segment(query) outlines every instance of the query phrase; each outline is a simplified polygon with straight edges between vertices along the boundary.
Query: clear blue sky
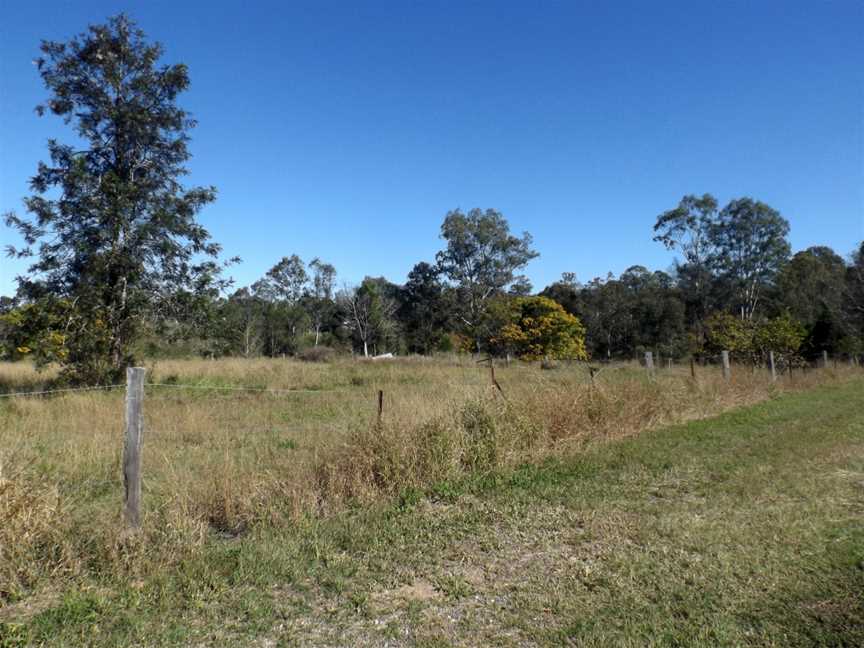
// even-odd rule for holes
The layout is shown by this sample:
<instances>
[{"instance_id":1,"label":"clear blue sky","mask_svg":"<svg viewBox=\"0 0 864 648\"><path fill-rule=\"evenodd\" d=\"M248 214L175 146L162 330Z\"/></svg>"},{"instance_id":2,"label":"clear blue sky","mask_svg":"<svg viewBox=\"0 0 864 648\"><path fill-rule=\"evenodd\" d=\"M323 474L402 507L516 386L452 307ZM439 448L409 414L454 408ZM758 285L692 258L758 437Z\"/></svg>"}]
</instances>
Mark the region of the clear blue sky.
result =
<instances>
[{"instance_id":1,"label":"clear blue sky","mask_svg":"<svg viewBox=\"0 0 864 648\"><path fill-rule=\"evenodd\" d=\"M864 6L860 0L823 2L459 2L193 2L154 0L131 2L0 0L0 211L18 210L49 136L69 133L55 117L37 118L32 108L46 96L33 64L41 38L62 40L123 9L153 38L166 45L166 62L187 62L193 86L180 101L201 123L193 133L190 182L217 185L220 199L200 216L227 253L245 260L233 273L241 285L255 280L282 255L318 256L336 265L341 280L355 282L369 273L401 282L415 262L434 258L442 218L450 208L494 207L502 211L515 231L530 230L541 255L527 270L537 290L571 270L583 281L638 264L665 270L673 257L651 239L654 218L687 193L713 192L722 202L747 194L771 204L790 220L793 250L826 243L845 256L864 235ZM10 293L22 263L0 260L0 293ZM0 224L0 243L16 242L14 234Z\"/></svg>"}]
</instances>

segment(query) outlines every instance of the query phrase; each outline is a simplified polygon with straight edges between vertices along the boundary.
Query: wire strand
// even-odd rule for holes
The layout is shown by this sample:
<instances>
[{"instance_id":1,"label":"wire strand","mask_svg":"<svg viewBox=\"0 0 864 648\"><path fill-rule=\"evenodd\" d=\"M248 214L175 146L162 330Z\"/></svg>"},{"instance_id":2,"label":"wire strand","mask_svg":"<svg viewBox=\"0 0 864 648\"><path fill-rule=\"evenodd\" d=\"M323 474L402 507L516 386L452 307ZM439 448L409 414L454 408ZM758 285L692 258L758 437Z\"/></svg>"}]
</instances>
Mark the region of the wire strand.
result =
<instances>
[{"instance_id":1,"label":"wire strand","mask_svg":"<svg viewBox=\"0 0 864 648\"><path fill-rule=\"evenodd\" d=\"M25 392L17 392L0 394L0 398L23 397L58 393L90 391L103 390L107 390L126 386L123 384L117 384L115 385L95 386L91 387L71 388Z\"/></svg>"},{"instance_id":2,"label":"wire strand","mask_svg":"<svg viewBox=\"0 0 864 648\"><path fill-rule=\"evenodd\" d=\"M287 393L331 393L337 390L290 389L279 389L246 387L196 385L169 383L146 383L144 387L159 387L208 390L227 391L242 391L262 393L274 393L278 394Z\"/></svg>"}]
</instances>

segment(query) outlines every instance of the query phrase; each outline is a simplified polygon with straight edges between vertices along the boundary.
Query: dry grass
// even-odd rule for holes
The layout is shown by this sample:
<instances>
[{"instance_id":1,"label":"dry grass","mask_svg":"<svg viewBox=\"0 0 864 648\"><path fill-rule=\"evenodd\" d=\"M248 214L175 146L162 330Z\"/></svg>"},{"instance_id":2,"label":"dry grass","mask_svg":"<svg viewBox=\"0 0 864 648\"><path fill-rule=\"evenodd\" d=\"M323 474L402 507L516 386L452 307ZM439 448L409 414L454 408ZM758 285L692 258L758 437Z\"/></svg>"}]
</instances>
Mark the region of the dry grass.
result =
<instances>
[{"instance_id":1,"label":"dry grass","mask_svg":"<svg viewBox=\"0 0 864 648\"><path fill-rule=\"evenodd\" d=\"M75 574L109 572L135 576L155 572L198 552L209 534L237 535L254 525L287 525L309 515L320 515L357 501L372 501L479 472L502 469L580 451L588 443L635 434L663 424L705 417L737 406L767 399L776 393L844 379L848 370L813 371L771 384L763 372L737 371L731 383L724 383L717 369L703 369L693 381L687 368L666 370L650 381L636 366L609 368L592 387L583 368L576 366L541 372L538 366L516 364L496 370L506 401L490 386L488 371L469 359L415 359L376 363L344 359L329 363L306 363L284 360L169 361L149 366L148 378L153 383L195 385L198 389L148 386L146 399L144 462L146 515L142 534L123 535L119 518L122 487L119 471L123 407L123 390L62 394L54 397L0 398L0 606ZM0 365L0 387L7 391L37 387L44 380L25 364ZM230 386L300 391L293 393L218 390ZM384 417L377 421L377 390L385 391Z\"/></svg>"}]
</instances>

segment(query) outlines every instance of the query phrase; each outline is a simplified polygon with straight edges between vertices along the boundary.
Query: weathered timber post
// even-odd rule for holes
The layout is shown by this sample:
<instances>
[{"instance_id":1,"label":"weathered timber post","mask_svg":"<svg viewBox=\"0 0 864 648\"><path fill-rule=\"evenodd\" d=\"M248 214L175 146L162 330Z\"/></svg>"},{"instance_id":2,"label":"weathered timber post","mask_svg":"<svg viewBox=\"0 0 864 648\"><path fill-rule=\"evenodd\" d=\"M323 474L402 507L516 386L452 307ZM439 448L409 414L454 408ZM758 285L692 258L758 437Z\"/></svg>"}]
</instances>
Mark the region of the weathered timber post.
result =
<instances>
[{"instance_id":1,"label":"weathered timber post","mask_svg":"<svg viewBox=\"0 0 864 648\"><path fill-rule=\"evenodd\" d=\"M828 354L827 350L823 350L822 355L822 368L827 370L829 361Z\"/></svg>"},{"instance_id":2,"label":"weathered timber post","mask_svg":"<svg viewBox=\"0 0 864 648\"><path fill-rule=\"evenodd\" d=\"M673 367L673 361L671 357L667 359L667 368L671 370Z\"/></svg>"},{"instance_id":3,"label":"weathered timber post","mask_svg":"<svg viewBox=\"0 0 864 648\"><path fill-rule=\"evenodd\" d=\"M771 377L772 382L776 382L777 377L776 373L774 353L773 351L769 351L769 362Z\"/></svg>"},{"instance_id":4,"label":"weathered timber post","mask_svg":"<svg viewBox=\"0 0 864 648\"><path fill-rule=\"evenodd\" d=\"M691 355L690 362L690 366L691 378L695 379L696 377L695 364L695 360Z\"/></svg>"},{"instance_id":5,"label":"weathered timber post","mask_svg":"<svg viewBox=\"0 0 864 648\"><path fill-rule=\"evenodd\" d=\"M729 356L729 352L725 350L721 351L722 360L722 364L723 376L725 380L729 381L731 377L731 372Z\"/></svg>"},{"instance_id":6,"label":"weathered timber post","mask_svg":"<svg viewBox=\"0 0 864 648\"><path fill-rule=\"evenodd\" d=\"M646 370L648 371L649 375L653 376L654 372L654 367L653 354L650 350L645 353L645 362Z\"/></svg>"},{"instance_id":7,"label":"weathered timber post","mask_svg":"<svg viewBox=\"0 0 864 648\"><path fill-rule=\"evenodd\" d=\"M382 419L383 413L383 390L378 390L378 422L380 423Z\"/></svg>"},{"instance_id":8,"label":"weathered timber post","mask_svg":"<svg viewBox=\"0 0 864 648\"><path fill-rule=\"evenodd\" d=\"M140 367L129 367L127 371L124 448L123 453L124 503L124 520L127 526L134 529L140 528L141 522L141 452L143 436L143 409L145 369Z\"/></svg>"}]
</instances>

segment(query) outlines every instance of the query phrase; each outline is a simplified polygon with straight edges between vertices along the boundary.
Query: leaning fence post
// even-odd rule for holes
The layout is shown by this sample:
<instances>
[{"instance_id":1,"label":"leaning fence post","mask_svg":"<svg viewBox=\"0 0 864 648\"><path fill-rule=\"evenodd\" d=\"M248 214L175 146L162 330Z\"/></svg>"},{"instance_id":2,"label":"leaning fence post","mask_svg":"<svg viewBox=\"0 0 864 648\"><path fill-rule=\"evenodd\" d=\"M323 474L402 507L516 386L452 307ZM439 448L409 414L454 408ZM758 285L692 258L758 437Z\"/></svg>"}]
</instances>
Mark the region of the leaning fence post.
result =
<instances>
[{"instance_id":1,"label":"leaning fence post","mask_svg":"<svg viewBox=\"0 0 864 648\"><path fill-rule=\"evenodd\" d=\"M127 526L133 528L139 528L141 523L141 451L143 432L143 415L144 383L145 369L140 367L131 367L127 369L125 427L123 459L124 497L124 519Z\"/></svg>"},{"instance_id":2,"label":"leaning fence post","mask_svg":"<svg viewBox=\"0 0 864 648\"><path fill-rule=\"evenodd\" d=\"M721 351L722 361L723 376L726 381L730 380L731 374L730 364L729 357L729 352L726 350Z\"/></svg>"},{"instance_id":3,"label":"leaning fence post","mask_svg":"<svg viewBox=\"0 0 864 648\"><path fill-rule=\"evenodd\" d=\"M650 350L645 353L645 362L646 368L649 374L649 375L653 375L654 371L653 353Z\"/></svg>"},{"instance_id":4,"label":"leaning fence post","mask_svg":"<svg viewBox=\"0 0 864 648\"><path fill-rule=\"evenodd\" d=\"M773 351L769 351L769 361L771 377L772 382L776 382L776 377L777 379L776 373L774 353Z\"/></svg>"}]
</instances>

